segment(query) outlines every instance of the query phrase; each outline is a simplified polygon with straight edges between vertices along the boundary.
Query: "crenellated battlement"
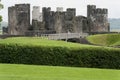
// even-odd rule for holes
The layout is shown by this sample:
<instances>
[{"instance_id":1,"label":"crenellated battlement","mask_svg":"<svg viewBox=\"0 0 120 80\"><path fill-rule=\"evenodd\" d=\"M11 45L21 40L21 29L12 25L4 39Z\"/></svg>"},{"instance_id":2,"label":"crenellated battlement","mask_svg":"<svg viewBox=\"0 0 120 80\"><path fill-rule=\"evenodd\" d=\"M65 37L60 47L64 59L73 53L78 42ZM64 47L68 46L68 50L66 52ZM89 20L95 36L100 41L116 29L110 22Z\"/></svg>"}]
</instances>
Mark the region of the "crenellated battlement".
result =
<instances>
[{"instance_id":1,"label":"crenellated battlement","mask_svg":"<svg viewBox=\"0 0 120 80\"><path fill-rule=\"evenodd\" d=\"M107 32L109 31L108 14L108 9L104 8L96 8L96 5L88 5L87 8L87 17L83 16L76 16L76 9L74 8L67 8L66 11L63 11L63 7L58 7L57 6L56 11L52 11L51 8L52 7L44 7L42 8L42 12L40 12L40 6L33 6L32 17L32 26L30 26L30 4L15 4L17 5L8 8L9 20L9 25L8 29L10 34L22 35L26 32L24 31L30 31L34 32L35 31L39 32L44 32L64 33L70 32L73 33L93 32Z\"/></svg>"},{"instance_id":2,"label":"crenellated battlement","mask_svg":"<svg viewBox=\"0 0 120 80\"><path fill-rule=\"evenodd\" d=\"M91 27L90 32L103 32L104 31L105 32L109 31L109 27L108 18L108 9L104 8L96 8L96 6L92 5L88 5L87 10L87 17L89 21L89 26Z\"/></svg>"}]
</instances>

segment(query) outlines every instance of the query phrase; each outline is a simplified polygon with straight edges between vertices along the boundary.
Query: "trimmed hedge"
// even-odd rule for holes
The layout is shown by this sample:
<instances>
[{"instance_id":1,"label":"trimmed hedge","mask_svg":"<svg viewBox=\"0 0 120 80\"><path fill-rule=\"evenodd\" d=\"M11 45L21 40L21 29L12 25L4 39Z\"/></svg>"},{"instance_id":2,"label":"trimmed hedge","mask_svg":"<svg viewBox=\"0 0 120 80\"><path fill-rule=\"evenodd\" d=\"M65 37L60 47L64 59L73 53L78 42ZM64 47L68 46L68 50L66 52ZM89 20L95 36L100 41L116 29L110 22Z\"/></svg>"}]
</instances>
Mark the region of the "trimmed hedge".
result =
<instances>
[{"instance_id":1,"label":"trimmed hedge","mask_svg":"<svg viewBox=\"0 0 120 80\"><path fill-rule=\"evenodd\" d=\"M102 68L120 69L120 50L116 49L102 48L98 47L94 48L83 48L73 49L65 47L53 47L33 46L29 46L11 45L5 45L1 44L0 47L0 63L6 63L23 64L27 64L44 65L61 66L70 66L79 67Z\"/></svg>"}]
</instances>

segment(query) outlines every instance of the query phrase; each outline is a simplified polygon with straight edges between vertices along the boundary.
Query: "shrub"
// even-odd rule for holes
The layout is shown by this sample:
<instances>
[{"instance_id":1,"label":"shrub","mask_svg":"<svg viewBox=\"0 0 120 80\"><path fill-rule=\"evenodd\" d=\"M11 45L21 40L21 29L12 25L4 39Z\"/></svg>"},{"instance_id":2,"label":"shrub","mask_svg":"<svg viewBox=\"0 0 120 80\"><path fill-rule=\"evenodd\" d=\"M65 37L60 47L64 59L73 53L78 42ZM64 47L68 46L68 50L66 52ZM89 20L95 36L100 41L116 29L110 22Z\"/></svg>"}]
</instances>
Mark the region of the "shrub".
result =
<instances>
[{"instance_id":1,"label":"shrub","mask_svg":"<svg viewBox=\"0 0 120 80\"><path fill-rule=\"evenodd\" d=\"M13 45L1 44L0 47L0 63L6 63L23 64L27 64L44 65L61 66L66 66L83 67L88 67L101 68L105 68L120 69L120 50L116 49L102 48L98 47L90 48L78 48L74 49L65 47L57 47L35 46L27 46Z\"/></svg>"}]
</instances>

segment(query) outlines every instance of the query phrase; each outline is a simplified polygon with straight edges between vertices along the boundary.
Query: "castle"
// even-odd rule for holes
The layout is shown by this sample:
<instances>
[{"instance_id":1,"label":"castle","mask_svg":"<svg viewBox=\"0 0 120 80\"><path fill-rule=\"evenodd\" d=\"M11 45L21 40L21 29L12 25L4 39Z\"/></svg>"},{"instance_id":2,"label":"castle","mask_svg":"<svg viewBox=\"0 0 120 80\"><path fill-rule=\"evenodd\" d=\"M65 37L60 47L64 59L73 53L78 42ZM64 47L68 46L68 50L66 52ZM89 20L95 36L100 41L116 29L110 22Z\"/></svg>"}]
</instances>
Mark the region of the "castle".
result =
<instances>
[{"instance_id":1,"label":"castle","mask_svg":"<svg viewBox=\"0 0 120 80\"><path fill-rule=\"evenodd\" d=\"M80 33L97 32L109 32L110 27L109 29L108 16L108 10L106 9L96 8L96 6L94 5L88 5L87 8L87 17L83 16L76 16L76 9L74 8L67 8L64 12L62 7L57 7L56 11L51 11L51 8L49 7L44 7L42 8L42 12L40 12L40 8L39 6L35 6L33 7L32 16L32 25L30 25L30 4L15 4L17 5L8 8L8 16L9 18L8 23L9 21L8 28L8 34L13 35L29 35L44 34L61 33L69 33L67 32L74 33Z\"/></svg>"}]
</instances>

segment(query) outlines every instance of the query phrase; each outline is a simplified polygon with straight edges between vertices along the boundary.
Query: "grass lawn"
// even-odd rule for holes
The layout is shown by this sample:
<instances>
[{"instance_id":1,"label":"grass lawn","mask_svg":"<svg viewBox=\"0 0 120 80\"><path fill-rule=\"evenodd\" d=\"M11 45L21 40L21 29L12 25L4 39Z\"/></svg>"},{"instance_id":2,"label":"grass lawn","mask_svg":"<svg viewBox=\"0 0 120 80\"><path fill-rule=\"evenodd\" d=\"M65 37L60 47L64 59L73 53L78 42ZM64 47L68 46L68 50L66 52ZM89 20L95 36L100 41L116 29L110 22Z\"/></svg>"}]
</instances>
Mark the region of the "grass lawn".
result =
<instances>
[{"instance_id":1,"label":"grass lawn","mask_svg":"<svg viewBox=\"0 0 120 80\"><path fill-rule=\"evenodd\" d=\"M94 46L86 45L75 43L68 42L64 41L60 41L50 40L43 38L43 39L39 37L16 37L12 38L0 39L0 44L12 44L25 45L38 46L50 46L54 47L58 46L63 47L69 47L67 48L73 47L71 48L75 47L73 48L82 47L96 47Z\"/></svg>"},{"instance_id":2,"label":"grass lawn","mask_svg":"<svg viewBox=\"0 0 120 80\"><path fill-rule=\"evenodd\" d=\"M120 70L115 70L103 69L99 69L83 68L78 68L64 67L60 67L44 66L39 66L23 65L7 64L0 64L0 80L120 80Z\"/></svg>"},{"instance_id":3,"label":"grass lawn","mask_svg":"<svg viewBox=\"0 0 120 80\"><path fill-rule=\"evenodd\" d=\"M94 35L87 37L88 41L89 41L94 44L108 46L115 46L120 45L120 34L101 34L97 35Z\"/></svg>"}]
</instances>

